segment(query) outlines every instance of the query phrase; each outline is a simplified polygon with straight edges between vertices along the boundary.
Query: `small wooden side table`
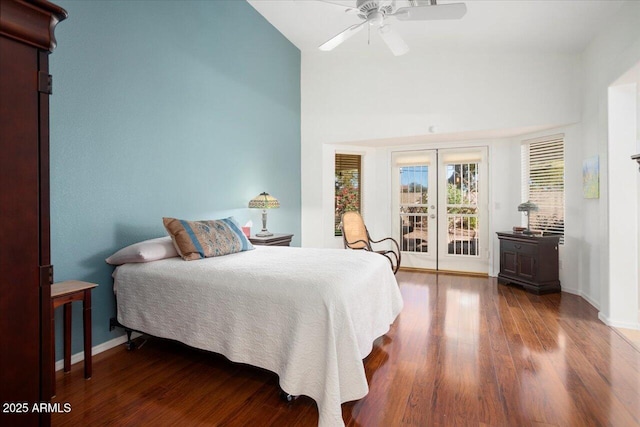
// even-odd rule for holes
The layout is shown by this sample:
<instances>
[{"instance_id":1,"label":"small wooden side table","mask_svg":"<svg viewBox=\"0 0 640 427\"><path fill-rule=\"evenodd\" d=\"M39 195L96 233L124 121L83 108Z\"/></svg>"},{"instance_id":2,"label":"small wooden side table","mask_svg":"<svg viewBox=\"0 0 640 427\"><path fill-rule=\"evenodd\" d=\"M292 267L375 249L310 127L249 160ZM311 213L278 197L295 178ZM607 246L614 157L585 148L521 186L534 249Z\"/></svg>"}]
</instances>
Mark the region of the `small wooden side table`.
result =
<instances>
[{"instance_id":1,"label":"small wooden side table","mask_svg":"<svg viewBox=\"0 0 640 427\"><path fill-rule=\"evenodd\" d=\"M64 372L70 372L71 358L71 336L72 314L71 307L73 301L83 301L83 307L84 358L84 366L85 378L88 379L92 377L92 343L91 304L91 290L99 285L81 281L72 280L51 284L52 319L51 320L53 351L53 377L52 384L53 394L55 394L55 316L54 312L55 308L63 305L64 323Z\"/></svg>"},{"instance_id":2,"label":"small wooden side table","mask_svg":"<svg viewBox=\"0 0 640 427\"><path fill-rule=\"evenodd\" d=\"M511 283L520 285L527 291L537 294L556 292L561 292L561 283L559 279L559 236L532 236L524 234L517 234L510 232L497 232L500 243L500 271L498 275L498 281L504 283Z\"/></svg>"},{"instance_id":3,"label":"small wooden side table","mask_svg":"<svg viewBox=\"0 0 640 427\"><path fill-rule=\"evenodd\" d=\"M272 236L264 237L252 236L249 238L250 242L254 245L279 246L289 246L293 236L293 234L278 234L274 233Z\"/></svg>"}]
</instances>

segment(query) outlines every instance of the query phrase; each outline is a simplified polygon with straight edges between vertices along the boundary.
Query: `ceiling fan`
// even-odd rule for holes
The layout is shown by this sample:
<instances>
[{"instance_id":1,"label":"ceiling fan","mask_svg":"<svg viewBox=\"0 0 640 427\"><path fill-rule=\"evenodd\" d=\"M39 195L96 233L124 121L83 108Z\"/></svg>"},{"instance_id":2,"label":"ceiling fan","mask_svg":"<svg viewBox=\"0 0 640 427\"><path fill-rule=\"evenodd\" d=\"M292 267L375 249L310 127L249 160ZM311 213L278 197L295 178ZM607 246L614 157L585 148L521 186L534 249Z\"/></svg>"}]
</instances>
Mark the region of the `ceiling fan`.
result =
<instances>
[{"instance_id":1,"label":"ceiling fan","mask_svg":"<svg viewBox=\"0 0 640 427\"><path fill-rule=\"evenodd\" d=\"M409 48L402 38L385 21L389 18L394 18L400 21L418 21L437 20L460 19L465 15L467 9L465 3L458 3L437 5L436 0L409 0L410 6L397 8L395 0L357 0L355 8L346 8L345 12L356 14L363 21L349 27L319 46L319 50L330 51L363 29L365 24L369 24L369 29L377 27L380 36L395 56L399 56L408 52ZM325 3L343 7L345 5L326 0L319 0Z\"/></svg>"}]
</instances>

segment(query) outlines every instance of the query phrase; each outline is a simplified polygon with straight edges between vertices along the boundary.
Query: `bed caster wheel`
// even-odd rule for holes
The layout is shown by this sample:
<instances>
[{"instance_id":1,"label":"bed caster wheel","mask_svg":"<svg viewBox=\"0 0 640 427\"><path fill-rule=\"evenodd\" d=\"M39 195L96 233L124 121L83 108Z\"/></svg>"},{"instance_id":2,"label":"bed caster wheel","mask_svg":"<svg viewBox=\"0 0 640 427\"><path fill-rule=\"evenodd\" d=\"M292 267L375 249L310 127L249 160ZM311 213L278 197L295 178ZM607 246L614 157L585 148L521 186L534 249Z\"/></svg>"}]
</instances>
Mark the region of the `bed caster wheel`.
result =
<instances>
[{"instance_id":1,"label":"bed caster wheel","mask_svg":"<svg viewBox=\"0 0 640 427\"><path fill-rule=\"evenodd\" d=\"M281 399L288 403L290 403L297 399L298 397L299 396L292 395L287 393L283 391L281 391L280 394Z\"/></svg>"}]
</instances>

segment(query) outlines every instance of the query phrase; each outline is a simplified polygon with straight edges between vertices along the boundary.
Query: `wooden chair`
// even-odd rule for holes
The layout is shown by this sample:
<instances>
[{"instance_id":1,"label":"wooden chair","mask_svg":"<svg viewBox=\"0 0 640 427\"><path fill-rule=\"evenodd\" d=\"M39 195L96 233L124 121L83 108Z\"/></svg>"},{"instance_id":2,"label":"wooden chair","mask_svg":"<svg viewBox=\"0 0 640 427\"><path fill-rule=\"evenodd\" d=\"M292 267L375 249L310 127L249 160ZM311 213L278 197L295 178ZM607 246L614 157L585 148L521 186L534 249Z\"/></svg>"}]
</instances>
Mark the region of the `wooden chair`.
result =
<instances>
[{"instance_id":1,"label":"wooden chair","mask_svg":"<svg viewBox=\"0 0 640 427\"><path fill-rule=\"evenodd\" d=\"M389 261L394 274L396 274L400 266L401 258L401 254L399 246L396 240L390 237L376 241L372 240L361 216L358 212L350 211L343 214L340 226L342 231L343 240L345 248L360 250L365 250L378 253L385 256ZM395 250L373 250L372 243L380 243L389 240L395 245Z\"/></svg>"}]
</instances>

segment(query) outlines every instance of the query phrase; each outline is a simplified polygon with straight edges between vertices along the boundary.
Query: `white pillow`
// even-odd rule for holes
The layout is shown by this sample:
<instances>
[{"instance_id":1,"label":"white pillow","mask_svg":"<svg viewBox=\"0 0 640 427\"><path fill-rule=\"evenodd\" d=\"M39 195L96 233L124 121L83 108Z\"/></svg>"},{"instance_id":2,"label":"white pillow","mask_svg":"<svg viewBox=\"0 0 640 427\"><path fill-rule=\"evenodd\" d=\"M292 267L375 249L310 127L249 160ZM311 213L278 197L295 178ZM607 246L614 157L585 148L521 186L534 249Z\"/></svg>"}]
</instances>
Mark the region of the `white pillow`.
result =
<instances>
[{"instance_id":1,"label":"white pillow","mask_svg":"<svg viewBox=\"0 0 640 427\"><path fill-rule=\"evenodd\" d=\"M137 263L148 262L162 259L175 257L179 256L170 237L164 237L151 239L136 243L121 249L109 257L105 260L108 264L115 265L119 265L127 263Z\"/></svg>"}]
</instances>

